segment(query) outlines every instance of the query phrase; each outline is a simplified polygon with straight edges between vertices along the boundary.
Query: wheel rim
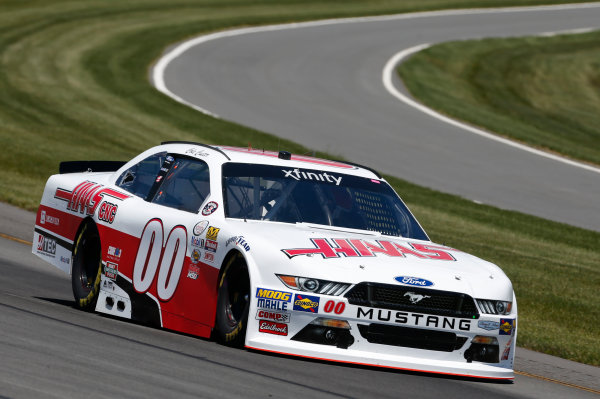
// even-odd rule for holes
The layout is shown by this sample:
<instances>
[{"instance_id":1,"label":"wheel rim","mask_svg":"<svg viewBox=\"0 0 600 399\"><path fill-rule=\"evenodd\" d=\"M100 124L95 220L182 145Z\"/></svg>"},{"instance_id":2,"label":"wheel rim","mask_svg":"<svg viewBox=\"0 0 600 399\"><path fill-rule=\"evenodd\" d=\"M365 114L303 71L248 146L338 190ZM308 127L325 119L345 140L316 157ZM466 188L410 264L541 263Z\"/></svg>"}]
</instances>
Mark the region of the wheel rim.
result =
<instances>
[{"instance_id":1,"label":"wheel rim","mask_svg":"<svg viewBox=\"0 0 600 399\"><path fill-rule=\"evenodd\" d=\"M98 271L99 263L97 263L99 248L96 240L89 240L83 237L82 241L81 250L79 254L81 267L79 276L82 289L88 293L92 290Z\"/></svg>"},{"instance_id":2,"label":"wheel rim","mask_svg":"<svg viewBox=\"0 0 600 399\"><path fill-rule=\"evenodd\" d=\"M227 302L225 308L225 314L227 322L231 327L235 327L239 322L243 320L249 306L249 291L247 282L248 282L247 278L239 278L232 281L226 279L223 287L226 291Z\"/></svg>"}]
</instances>

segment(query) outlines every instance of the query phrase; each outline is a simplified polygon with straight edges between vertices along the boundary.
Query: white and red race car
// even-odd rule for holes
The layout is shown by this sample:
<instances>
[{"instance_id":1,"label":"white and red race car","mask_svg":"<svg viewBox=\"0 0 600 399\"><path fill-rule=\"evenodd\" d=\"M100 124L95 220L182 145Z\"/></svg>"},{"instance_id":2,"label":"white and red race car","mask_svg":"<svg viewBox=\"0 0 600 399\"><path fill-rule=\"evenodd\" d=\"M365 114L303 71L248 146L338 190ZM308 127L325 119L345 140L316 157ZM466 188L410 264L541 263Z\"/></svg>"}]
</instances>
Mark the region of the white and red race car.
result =
<instances>
[{"instance_id":1,"label":"white and red race car","mask_svg":"<svg viewBox=\"0 0 600 399\"><path fill-rule=\"evenodd\" d=\"M62 162L60 174L49 177L36 218L33 253L71 275L76 306L203 337L214 336L223 343L285 354L357 364L493 379L512 379L517 327L517 306L511 282L499 267L450 247L434 244L388 183L377 172L353 164L275 152L183 142L169 142L147 150L127 163L103 162Z\"/></svg>"}]
</instances>

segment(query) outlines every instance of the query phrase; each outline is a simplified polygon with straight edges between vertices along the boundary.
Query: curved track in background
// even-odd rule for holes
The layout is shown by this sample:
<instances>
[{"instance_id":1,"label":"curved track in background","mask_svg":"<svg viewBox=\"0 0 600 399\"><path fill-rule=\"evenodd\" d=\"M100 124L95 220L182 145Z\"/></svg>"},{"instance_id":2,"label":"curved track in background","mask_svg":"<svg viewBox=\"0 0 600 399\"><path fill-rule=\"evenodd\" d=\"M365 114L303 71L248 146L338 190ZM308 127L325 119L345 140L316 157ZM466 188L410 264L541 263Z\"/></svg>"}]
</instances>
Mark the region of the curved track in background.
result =
<instances>
[{"instance_id":1,"label":"curved track in background","mask_svg":"<svg viewBox=\"0 0 600 399\"><path fill-rule=\"evenodd\" d=\"M585 169L495 141L430 116L390 95L382 83L382 72L389 59L400 51L422 44L461 39L531 35L547 32L595 28L600 27L600 3L527 8L468 10L422 13L253 28L223 32L194 39L174 48L158 62L153 75L157 88L179 100L202 111L301 143L307 147L326 151L421 185L506 209L510 209L577 226L600 231L600 176L597 168Z\"/></svg>"},{"instance_id":2,"label":"curved track in background","mask_svg":"<svg viewBox=\"0 0 600 399\"><path fill-rule=\"evenodd\" d=\"M399 394L411 398L477 398L496 399L519 398L570 399L597 398L600 391L600 369L520 349L517 353L517 370L565 382L558 383L517 373L514 384L484 382L312 361L224 347L214 342L82 311L75 310L69 277L33 255L28 242L31 238L35 215L0 203L0 369L0 398L54 397L59 398L101 397L254 398L397 398Z\"/></svg>"}]
</instances>

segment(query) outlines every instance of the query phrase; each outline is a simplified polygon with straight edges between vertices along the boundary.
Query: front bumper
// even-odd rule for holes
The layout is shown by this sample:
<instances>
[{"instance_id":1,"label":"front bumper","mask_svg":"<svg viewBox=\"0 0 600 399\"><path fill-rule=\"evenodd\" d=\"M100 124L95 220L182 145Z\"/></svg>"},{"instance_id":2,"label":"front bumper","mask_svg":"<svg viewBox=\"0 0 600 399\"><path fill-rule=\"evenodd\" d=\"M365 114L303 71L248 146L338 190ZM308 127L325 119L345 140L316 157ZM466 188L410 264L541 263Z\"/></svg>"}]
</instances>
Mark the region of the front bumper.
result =
<instances>
[{"instance_id":1,"label":"front bumper","mask_svg":"<svg viewBox=\"0 0 600 399\"><path fill-rule=\"evenodd\" d=\"M343 297L309 296L308 303L320 302L308 310L293 306L299 293L295 293L288 306L274 311L287 315L283 320L263 320L264 313L257 306L257 301L252 301L246 336L246 348L316 359L405 370L469 377L509 380L514 379L513 366L516 336L516 313L509 316L482 315L472 319L446 317L395 311L352 305ZM348 328L330 328L313 325L316 319L331 319L347 323ZM513 325L511 329L496 327L508 320ZM333 306L325 306L332 301Z\"/></svg>"}]
</instances>

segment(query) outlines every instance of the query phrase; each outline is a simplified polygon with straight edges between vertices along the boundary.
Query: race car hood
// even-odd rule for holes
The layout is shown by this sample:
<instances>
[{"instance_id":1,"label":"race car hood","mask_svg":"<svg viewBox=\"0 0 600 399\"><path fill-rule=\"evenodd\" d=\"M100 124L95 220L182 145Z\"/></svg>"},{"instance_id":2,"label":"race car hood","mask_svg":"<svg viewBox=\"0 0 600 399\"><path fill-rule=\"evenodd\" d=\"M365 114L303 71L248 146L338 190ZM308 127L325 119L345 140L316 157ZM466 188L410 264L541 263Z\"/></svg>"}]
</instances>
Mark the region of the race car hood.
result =
<instances>
[{"instance_id":1,"label":"race car hood","mask_svg":"<svg viewBox=\"0 0 600 399\"><path fill-rule=\"evenodd\" d=\"M260 221L233 221L250 249L249 253L262 277L269 280L277 274L306 277L353 284L361 282L375 282L387 284L401 284L447 291L462 292L475 298L513 301L512 283L498 266L456 249L426 241L387 236L372 232L301 223L294 224Z\"/></svg>"}]
</instances>

